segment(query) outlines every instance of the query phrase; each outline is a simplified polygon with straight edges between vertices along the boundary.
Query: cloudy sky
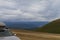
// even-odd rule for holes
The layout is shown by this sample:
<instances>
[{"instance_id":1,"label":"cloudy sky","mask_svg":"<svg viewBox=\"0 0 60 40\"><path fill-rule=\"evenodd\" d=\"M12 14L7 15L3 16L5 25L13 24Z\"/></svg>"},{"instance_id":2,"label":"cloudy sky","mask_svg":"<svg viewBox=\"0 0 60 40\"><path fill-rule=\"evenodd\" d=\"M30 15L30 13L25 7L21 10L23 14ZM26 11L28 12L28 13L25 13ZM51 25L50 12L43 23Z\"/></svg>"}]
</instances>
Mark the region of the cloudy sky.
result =
<instances>
[{"instance_id":1,"label":"cloudy sky","mask_svg":"<svg viewBox=\"0 0 60 40\"><path fill-rule=\"evenodd\" d=\"M55 19L59 19L60 17L60 0L0 0L0 21L50 21Z\"/></svg>"}]
</instances>

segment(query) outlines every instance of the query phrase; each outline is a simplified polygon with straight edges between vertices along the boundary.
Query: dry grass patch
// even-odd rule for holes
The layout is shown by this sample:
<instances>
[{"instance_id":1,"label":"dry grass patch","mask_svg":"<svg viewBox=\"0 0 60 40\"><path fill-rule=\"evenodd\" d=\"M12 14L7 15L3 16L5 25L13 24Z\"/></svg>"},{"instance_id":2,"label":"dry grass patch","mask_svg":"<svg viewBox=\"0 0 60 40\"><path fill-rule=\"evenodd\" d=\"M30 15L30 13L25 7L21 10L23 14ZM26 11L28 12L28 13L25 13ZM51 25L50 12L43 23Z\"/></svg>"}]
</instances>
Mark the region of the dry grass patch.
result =
<instances>
[{"instance_id":1,"label":"dry grass patch","mask_svg":"<svg viewBox=\"0 0 60 40\"><path fill-rule=\"evenodd\" d=\"M60 40L60 34L54 34L46 33L36 32L23 30L12 30L13 33L16 33L19 38L21 38L21 40Z\"/></svg>"}]
</instances>

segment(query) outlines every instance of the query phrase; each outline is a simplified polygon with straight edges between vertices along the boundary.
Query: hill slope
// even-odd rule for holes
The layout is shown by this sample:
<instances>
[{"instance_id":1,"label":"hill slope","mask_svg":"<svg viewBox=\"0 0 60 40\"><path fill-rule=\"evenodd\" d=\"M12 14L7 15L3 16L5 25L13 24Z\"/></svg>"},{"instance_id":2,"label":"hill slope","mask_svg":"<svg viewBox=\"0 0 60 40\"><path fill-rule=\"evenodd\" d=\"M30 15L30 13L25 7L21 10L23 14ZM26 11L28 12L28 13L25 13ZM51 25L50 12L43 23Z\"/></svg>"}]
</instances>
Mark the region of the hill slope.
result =
<instances>
[{"instance_id":1,"label":"hill slope","mask_svg":"<svg viewBox=\"0 0 60 40\"><path fill-rule=\"evenodd\" d=\"M40 28L37 29L37 31L45 32L54 33L60 33L60 19L53 21Z\"/></svg>"}]
</instances>

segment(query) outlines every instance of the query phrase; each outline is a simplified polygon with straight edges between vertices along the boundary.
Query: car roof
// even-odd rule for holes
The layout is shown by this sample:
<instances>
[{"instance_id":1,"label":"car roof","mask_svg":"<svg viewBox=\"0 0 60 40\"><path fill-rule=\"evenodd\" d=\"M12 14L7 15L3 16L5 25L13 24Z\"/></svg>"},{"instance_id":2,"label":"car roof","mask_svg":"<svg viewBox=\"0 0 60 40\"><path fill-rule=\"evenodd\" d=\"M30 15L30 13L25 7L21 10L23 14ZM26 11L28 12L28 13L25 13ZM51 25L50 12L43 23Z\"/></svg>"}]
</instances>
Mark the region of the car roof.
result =
<instances>
[{"instance_id":1,"label":"car roof","mask_svg":"<svg viewBox=\"0 0 60 40\"><path fill-rule=\"evenodd\" d=\"M2 22L0 22L0 26L6 26L6 24Z\"/></svg>"}]
</instances>

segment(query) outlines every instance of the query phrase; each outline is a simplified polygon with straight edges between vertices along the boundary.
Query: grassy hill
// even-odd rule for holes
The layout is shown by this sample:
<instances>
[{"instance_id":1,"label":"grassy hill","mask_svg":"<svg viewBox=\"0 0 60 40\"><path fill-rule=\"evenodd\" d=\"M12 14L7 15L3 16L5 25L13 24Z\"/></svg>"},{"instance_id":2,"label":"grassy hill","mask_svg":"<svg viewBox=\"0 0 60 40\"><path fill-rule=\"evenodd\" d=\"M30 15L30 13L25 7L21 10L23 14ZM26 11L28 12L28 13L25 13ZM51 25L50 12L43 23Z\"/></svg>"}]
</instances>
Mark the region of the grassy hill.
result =
<instances>
[{"instance_id":1,"label":"grassy hill","mask_svg":"<svg viewBox=\"0 0 60 40\"><path fill-rule=\"evenodd\" d=\"M60 19L53 21L47 24L42 27L37 29L37 31L45 32L52 33L60 33Z\"/></svg>"}]
</instances>

